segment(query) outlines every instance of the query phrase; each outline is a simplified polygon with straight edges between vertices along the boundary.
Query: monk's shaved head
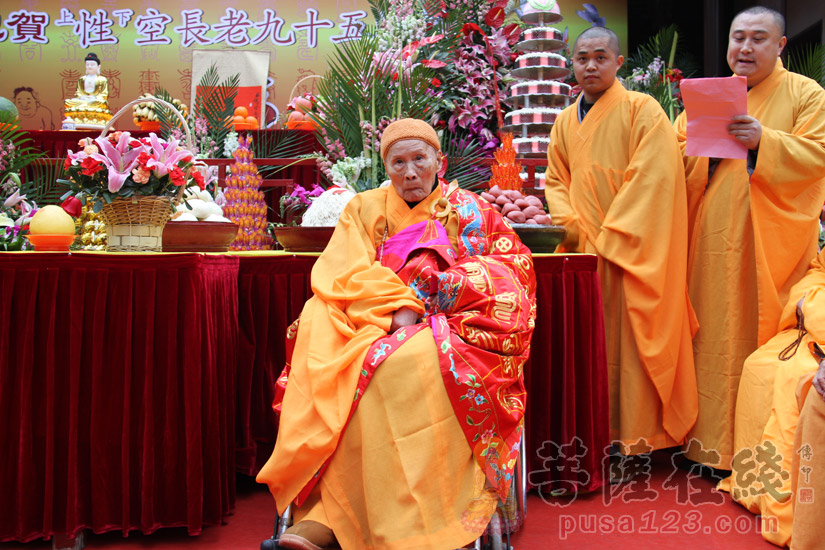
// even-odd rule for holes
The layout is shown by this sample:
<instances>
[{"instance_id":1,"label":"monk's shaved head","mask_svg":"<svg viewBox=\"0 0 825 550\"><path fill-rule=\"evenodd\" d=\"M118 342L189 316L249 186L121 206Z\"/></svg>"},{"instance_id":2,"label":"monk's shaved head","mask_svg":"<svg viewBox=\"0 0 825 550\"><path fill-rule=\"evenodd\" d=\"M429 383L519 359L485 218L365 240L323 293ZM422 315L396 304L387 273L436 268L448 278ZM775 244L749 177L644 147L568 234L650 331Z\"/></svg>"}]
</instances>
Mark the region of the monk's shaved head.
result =
<instances>
[{"instance_id":1,"label":"monk's shaved head","mask_svg":"<svg viewBox=\"0 0 825 550\"><path fill-rule=\"evenodd\" d=\"M613 31L605 27L599 27L597 26L588 28L579 35L574 43L572 51L575 53L577 47L580 42L585 39L600 38L607 38L609 47L617 57L620 53L620 46L617 34Z\"/></svg>"},{"instance_id":2,"label":"monk's shaved head","mask_svg":"<svg viewBox=\"0 0 825 550\"><path fill-rule=\"evenodd\" d=\"M785 28L786 26L785 19L782 14L772 9L762 6L754 6L738 13L734 18L732 24L732 30L737 19L741 16L754 15L752 16L767 15L771 17L779 30L779 36L783 36L785 33Z\"/></svg>"}]
</instances>

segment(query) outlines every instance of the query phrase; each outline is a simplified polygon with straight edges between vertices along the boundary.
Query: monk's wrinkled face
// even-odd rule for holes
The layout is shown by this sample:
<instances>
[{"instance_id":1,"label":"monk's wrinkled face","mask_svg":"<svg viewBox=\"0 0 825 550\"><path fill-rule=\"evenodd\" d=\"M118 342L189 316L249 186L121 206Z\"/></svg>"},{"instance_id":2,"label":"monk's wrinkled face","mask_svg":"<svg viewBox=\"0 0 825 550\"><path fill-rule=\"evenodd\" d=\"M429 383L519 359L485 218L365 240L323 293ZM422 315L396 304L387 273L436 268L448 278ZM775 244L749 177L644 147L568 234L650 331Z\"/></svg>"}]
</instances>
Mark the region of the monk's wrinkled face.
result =
<instances>
[{"instance_id":1,"label":"monk's wrinkled face","mask_svg":"<svg viewBox=\"0 0 825 550\"><path fill-rule=\"evenodd\" d=\"M405 201L414 202L423 200L431 193L437 172L441 162L441 153L425 142L417 139L406 139L395 142L387 152L385 160L385 167L391 183L396 191Z\"/></svg>"},{"instance_id":2,"label":"monk's wrinkled face","mask_svg":"<svg viewBox=\"0 0 825 550\"><path fill-rule=\"evenodd\" d=\"M611 48L609 36L596 36L582 38L578 40L574 47L573 60L573 67L576 80L581 87L585 100L589 103L593 103L605 93L614 83L618 70L622 66L624 58Z\"/></svg>"},{"instance_id":3,"label":"monk's wrinkled face","mask_svg":"<svg viewBox=\"0 0 825 550\"><path fill-rule=\"evenodd\" d=\"M98 63L92 60L85 61L86 71L86 75L99 75L99 67Z\"/></svg>"},{"instance_id":4,"label":"monk's wrinkled face","mask_svg":"<svg viewBox=\"0 0 825 550\"><path fill-rule=\"evenodd\" d=\"M734 19L730 29L727 59L730 68L737 75L747 77L749 87L757 85L772 73L787 40L781 33L780 29L772 15L767 14L743 14Z\"/></svg>"}]
</instances>

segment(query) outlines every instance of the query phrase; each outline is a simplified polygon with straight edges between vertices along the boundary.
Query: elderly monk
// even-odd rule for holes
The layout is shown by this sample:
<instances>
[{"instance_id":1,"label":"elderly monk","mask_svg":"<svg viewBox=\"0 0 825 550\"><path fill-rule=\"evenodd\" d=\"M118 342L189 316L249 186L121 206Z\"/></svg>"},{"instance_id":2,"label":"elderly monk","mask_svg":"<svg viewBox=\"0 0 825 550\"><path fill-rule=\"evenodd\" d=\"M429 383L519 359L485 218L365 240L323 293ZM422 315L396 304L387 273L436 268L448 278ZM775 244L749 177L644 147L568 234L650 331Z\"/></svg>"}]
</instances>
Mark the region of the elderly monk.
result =
<instances>
[{"instance_id":1,"label":"elderly monk","mask_svg":"<svg viewBox=\"0 0 825 550\"><path fill-rule=\"evenodd\" d=\"M790 544L794 516L791 474L793 462L796 458L794 444L802 401L797 400L798 388L810 388L812 378L822 360L819 346L825 346L825 250L813 261L807 274L792 288L780 322L780 332L746 359L742 373L736 410L735 454L732 463L732 475L720 483L720 489L730 491L733 498L752 512L762 516L762 534L765 539L779 546ZM825 448L819 447L812 452L815 459L820 452L825 458ZM807 443L821 442L821 434ZM796 530L794 526L793 539L796 548ZM825 473L825 464L821 464L821 474ZM821 515L821 505L816 508Z\"/></svg>"},{"instance_id":2,"label":"elderly monk","mask_svg":"<svg viewBox=\"0 0 825 550\"><path fill-rule=\"evenodd\" d=\"M349 202L326 249L313 268L311 279L314 294L302 311L296 331L287 336L294 344L282 398L279 430L274 452L257 479L268 484L280 511L295 500L295 523L278 542L282 548L307 549L334 547L386 549L406 548L453 549L471 542L482 533L500 497L507 494L523 428L525 397L522 373L535 320L535 279L530 252L496 211L476 195L436 178L443 159L436 131L424 121L404 118L389 125L382 135L380 152L392 185L360 193Z\"/></svg>"},{"instance_id":3,"label":"elderly monk","mask_svg":"<svg viewBox=\"0 0 825 550\"><path fill-rule=\"evenodd\" d=\"M731 23L727 59L732 71L748 78L748 115L734 117L728 131L749 149L747 160L684 157L691 228L688 281L689 295L701 326L693 342L699 394L699 417L690 435L700 441L705 449L717 450L720 460L714 466L730 470L734 447L734 414L742 366L747 356L777 333L783 305L787 302L791 287L802 277L817 251L818 219L825 192L825 92L815 81L785 70L779 56L786 42L783 16L767 8L755 7L738 14ZM687 112L677 118L676 127L684 153ZM702 462L700 453L688 451L688 458Z\"/></svg>"},{"instance_id":4,"label":"elderly monk","mask_svg":"<svg viewBox=\"0 0 825 550\"><path fill-rule=\"evenodd\" d=\"M681 444L697 415L697 400L691 344L692 314L686 292L686 270L687 218L683 171L675 134L661 106L650 96L626 90L615 76L623 62L616 34L606 28L593 27L580 34L572 50L574 73L583 90L576 103L563 111L552 128L545 191L551 217L567 227L567 236L558 251L597 253L604 305L609 377L611 435L623 444L625 454L633 454Z\"/></svg>"}]
</instances>

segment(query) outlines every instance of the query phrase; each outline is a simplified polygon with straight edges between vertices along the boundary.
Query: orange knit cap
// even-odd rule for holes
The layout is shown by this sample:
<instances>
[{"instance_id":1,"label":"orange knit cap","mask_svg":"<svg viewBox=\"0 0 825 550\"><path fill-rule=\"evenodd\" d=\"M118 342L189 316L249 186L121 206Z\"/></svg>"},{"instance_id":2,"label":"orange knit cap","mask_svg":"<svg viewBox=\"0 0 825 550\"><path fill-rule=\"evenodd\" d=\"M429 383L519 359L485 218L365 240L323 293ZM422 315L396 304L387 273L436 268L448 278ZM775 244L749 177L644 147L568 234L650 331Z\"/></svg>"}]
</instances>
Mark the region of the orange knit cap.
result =
<instances>
[{"instance_id":1,"label":"orange knit cap","mask_svg":"<svg viewBox=\"0 0 825 550\"><path fill-rule=\"evenodd\" d=\"M387 126L382 135L380 145L380 150L381 158L385 160L387 153L392 145L398 141L408 139L415 139L423 141L431 146L437 151L441 151L440 142L438 136L432 126L423 120L410 118L405 118L393 122Z\"/></svg>"}]
</instances>

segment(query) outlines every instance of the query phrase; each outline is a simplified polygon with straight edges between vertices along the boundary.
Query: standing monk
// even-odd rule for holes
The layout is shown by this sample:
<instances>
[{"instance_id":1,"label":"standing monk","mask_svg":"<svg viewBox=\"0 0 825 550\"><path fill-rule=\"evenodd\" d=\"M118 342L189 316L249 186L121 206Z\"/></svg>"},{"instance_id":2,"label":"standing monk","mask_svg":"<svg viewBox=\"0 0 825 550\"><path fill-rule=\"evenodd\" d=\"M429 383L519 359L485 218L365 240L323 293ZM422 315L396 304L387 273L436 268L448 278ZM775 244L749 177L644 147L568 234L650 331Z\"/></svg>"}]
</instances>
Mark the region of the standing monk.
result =
<instances>
[{"instance_id":1,"label":"standing monk","mask_svg":"<svg viewBox=\"0 0 825 550\"><path fill-rule=\"evenodd\" d=\"M615 77L623 62L615 32L595 26L579 35L572 51L575 76L583 91L576 103L561 112L551 132L545 193L552 218L567 227L567 236L558 251L597 253L604 303L609 376L611 437L621 442L627 455L680 444L697 418L697 396L691 344L692 313L686 296L687 218L684 175L675 133L660 105L650 96L626 90ZM642 444L627 448L643 437Z\"/></svg>"},{"instance_id":2,"label":"standing monk","mask_svg":"<svg viewBox=\"0 0 825 550\"><path fill-rule=\"evenodd\" d=\"M814 81L785 70L779 56L785 45L784 20L779 13L764 7L753 7L738 14L731 24L727 60L734 73L748 78L748 115L734 117L728 131L749 149L747 160L685 157L691 236L689 256L688 289L701 327L693 341L699 397L699 417L690 435L700 441L705 449L716 449L721 462L711 465L729 470L733 453L734 412L742 367L746 357L777 333L782 307L787 301L791 287L802 277L817 251L818 218L825 194L825 91ZM676 121L677 132L684 152L687 112ZM703 463L701 455L688 449L687 457Z\"/></svg>"}]
</instances>

